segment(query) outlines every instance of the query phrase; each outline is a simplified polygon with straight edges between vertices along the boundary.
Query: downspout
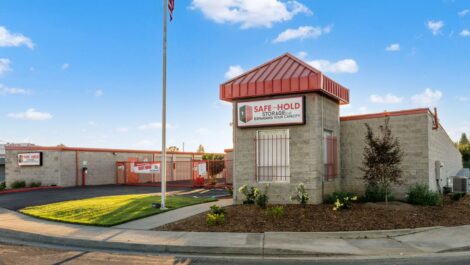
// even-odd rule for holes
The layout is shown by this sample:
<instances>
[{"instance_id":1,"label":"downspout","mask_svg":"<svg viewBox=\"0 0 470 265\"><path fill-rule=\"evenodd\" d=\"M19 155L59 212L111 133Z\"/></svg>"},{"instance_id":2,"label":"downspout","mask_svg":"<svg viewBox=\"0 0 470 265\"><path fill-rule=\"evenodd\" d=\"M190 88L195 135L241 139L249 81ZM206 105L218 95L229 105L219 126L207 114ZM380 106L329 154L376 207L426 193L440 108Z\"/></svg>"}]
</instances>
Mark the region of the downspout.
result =
<instances>
[{"instance_id":1,"label":"downspout","mask_svg":"<svg viewBox=\"0 0 470 265\"><path fill-rule=\"evenodd\" d=\"M321 156L320 160L321 170L320 169L321 175L321 181L322 189L321 193L322 199L322 203L324 200L324 153L324 97L325 96L321 95L321 130L320 135L321 139L320 152ZM321 73L320 76L320 87L322 90L323 86L323 73Z\"/></svg>"},{"instance_id":2,"label":"downspout","mask_svg":"<svg viewBox=\"0 0 470 265\"><path fill-rule=\"evenodd\" d=\"M78 150L76 150L75 153L75 162L76 166L75 164L76 170L76 185L74 186L78 186L79 172L79 168L78 163L79 159L78 154Z\"/></svg>"}]
</instances>

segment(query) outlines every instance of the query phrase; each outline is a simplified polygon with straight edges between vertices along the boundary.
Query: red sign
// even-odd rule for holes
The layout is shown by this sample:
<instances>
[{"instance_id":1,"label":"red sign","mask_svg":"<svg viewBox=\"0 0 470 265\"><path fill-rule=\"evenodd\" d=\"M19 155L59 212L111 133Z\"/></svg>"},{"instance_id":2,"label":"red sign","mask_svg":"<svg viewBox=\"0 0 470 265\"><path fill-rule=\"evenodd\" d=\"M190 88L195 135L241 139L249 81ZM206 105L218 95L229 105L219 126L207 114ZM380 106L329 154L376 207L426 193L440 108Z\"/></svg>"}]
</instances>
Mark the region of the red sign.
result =
<instances>
[{"instance_id":1,"label":"red sign","mask_svg":"<svg viewBox=\"0 0 470 265\"><path fill-rule=\"evenodd\" d=\"M132 168L132 172L136 173L143 174L160 173L160 162L134 162Z\"/></svg>"}]
</instances>

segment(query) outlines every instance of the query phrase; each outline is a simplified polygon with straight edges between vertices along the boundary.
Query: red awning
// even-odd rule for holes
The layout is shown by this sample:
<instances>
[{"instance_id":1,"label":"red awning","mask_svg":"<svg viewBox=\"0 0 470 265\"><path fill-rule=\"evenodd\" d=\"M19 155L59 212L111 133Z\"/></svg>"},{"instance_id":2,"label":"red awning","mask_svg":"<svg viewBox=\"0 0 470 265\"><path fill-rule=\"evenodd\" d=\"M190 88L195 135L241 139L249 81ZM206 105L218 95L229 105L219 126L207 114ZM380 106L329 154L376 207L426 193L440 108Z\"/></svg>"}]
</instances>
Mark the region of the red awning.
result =
<instances>
[{"instance_id":1,"label":"red awning","mask_svg":"<svg viewBox=\"0 0 470 265\"><path fill-rule=\"evenodd\" d=\"M326 76L318 70L292 55L287 53L247 72L220 85L220 99L226 101L232 101L238 99L242 99L267 96L312 92L317 91L325 94L339 101L340 104L349 104L349 90Z\"/></svg>"}]
</instances>

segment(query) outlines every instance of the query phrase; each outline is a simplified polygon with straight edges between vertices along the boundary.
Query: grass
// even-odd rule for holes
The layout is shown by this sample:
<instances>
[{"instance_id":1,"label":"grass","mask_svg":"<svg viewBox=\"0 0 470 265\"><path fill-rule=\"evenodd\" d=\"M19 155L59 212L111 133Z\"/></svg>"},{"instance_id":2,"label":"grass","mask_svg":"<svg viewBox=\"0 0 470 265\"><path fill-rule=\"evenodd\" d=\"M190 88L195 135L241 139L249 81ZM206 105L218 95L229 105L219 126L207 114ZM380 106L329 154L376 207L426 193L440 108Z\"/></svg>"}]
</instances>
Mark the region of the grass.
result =
<instances>
[{"instance_id":1,"label":"grass","mask_svg":"<svg viewBox=\"0 0 470 265\"><path fill-rule=\"evenodd\" d=\"M19 211L24 214L48 220L79 224L102 226L113 226L141 218L153 215L183 207L208 202L214 201L217 199L207 198L197 198L177 196L170 196L166 198L166 204L167 210L162 210L152 207L152 203L160 203L160 196L146 194L142 195L130 195L110 196L61 202L38 206L27 207Z\"/></svg>"}]
</instances>

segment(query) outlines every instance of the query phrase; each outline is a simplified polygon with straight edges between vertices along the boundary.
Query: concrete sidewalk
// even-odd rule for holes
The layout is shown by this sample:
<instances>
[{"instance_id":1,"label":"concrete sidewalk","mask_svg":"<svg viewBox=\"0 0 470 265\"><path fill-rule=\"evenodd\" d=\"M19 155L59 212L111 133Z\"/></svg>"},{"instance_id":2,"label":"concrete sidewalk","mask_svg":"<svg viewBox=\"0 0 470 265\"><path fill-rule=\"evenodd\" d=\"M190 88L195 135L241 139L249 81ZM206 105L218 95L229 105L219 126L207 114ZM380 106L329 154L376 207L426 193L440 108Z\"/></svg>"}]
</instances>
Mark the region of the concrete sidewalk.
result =
<instances>
[{"instance_id":1,"label":"concrete sidewalk","mask_svg":"<svg viewBox=\"0 0 470 265\"><path fill-rule=\"evenodd\" d=\"M233 204L233 199L221 199L217 201L189 206L177 209L167 212L140 219L135 221L128 222L120 225L114 226L114 228L126 229L143 230L150 230L154 228L162 226L166 224L181 220L192 216L198 214L208 211L210 207L215 204L222 207L228 206Z\"/></svg>"},{"instance_id":2,"label":"concrete sidewalk","mask_svg":"<svg viewBox=\"0 0 470 265\"><path fill-rule=\"evenodd\" d=\"M0 209L0 240L30 243L48 244L89 249L100 249L114 251L131 251L143 253L177 253L207 255L222 255L233 254L268 256L302 255L313 256L339 256L350 255L361 256L416 255L427 253L436 253L460 250L470 250L470 226L463 226L447 228L438 227L432 228L389 231L350 232L334 233L210 233L149 231L83 226L53 222L37 219L4 209Z\"/></svg>"}]
</instances>

